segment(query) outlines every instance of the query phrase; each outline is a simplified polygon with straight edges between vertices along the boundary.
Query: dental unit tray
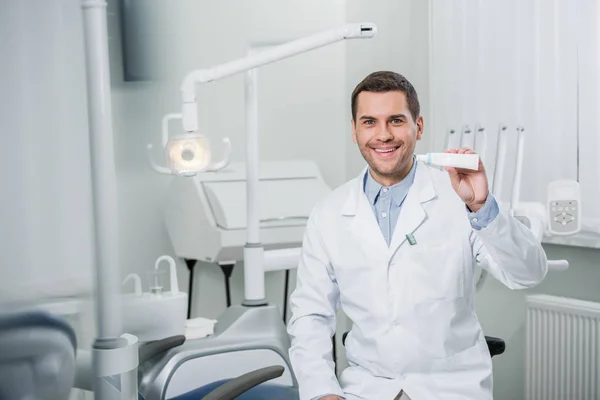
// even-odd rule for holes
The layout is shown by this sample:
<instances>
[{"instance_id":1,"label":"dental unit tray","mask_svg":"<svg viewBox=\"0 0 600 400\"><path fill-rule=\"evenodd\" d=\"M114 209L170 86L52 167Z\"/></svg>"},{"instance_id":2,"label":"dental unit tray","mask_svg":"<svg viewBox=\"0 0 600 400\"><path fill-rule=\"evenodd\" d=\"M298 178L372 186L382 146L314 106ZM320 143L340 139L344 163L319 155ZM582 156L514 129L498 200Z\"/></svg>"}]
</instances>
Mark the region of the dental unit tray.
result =
<instances>
[{"instance_id":1,"label":"dental unit tray","mask_svg":"<svg viewBox=\"0 0 600 400\"><path fill-rule=\"evenodd\" d=\"M232 162L229 166L217 172L199 174L193 177L174 177L167 192L165 219L166 227L177 256L185 259L198 260L211 263L223 263L243 261L243 250L246 243L246 181L245 164ZM316 164L311 161L295 160L293 161L261 162L258 190L260 208L259 212L261 241L266 250L273 250L297 248L301 246L306 223L314 205L328 194L331 190L324 181Z\"/></svg>"}]
</instances>

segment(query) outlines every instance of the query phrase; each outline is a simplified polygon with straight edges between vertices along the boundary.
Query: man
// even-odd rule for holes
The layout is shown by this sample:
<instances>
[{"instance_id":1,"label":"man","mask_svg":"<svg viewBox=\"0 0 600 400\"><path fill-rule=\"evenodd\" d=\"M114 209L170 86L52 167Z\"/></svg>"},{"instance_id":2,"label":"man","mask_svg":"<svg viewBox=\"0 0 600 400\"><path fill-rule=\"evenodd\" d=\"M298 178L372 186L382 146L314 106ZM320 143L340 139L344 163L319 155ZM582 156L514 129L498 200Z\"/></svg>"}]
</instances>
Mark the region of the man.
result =
<instances>
[{"instance_id":1,"label":"man","mask_svg":"<svg viewBox=\"0 0 600 400\"><path fill-rule=\"evenodd\" d=\"M352 136L368 166L360 176L335 190L314 209L308 221L298 271L297 286L291 297L292 317L288 327L292 340L290 358L299 383L301 400L322 399L424 400L437 399L492 399L492 364L483 333L475 313L475 267L480 266L511 289L529 288L541 282L547 273L546 255L532 233L514 218L501 213L488 185L483 163L477 171L448 168L444 171L415 161L414 150L423 133L424 123L415 89L403 76L392 72L375 72L364 79L352 93ZM345 346L349 366L337 381L334 369L331 338L335 331L336 311L340 305L353 324ZM466 149L457 149L454 153L473 153Z\"/></svg>"}]
</instances>

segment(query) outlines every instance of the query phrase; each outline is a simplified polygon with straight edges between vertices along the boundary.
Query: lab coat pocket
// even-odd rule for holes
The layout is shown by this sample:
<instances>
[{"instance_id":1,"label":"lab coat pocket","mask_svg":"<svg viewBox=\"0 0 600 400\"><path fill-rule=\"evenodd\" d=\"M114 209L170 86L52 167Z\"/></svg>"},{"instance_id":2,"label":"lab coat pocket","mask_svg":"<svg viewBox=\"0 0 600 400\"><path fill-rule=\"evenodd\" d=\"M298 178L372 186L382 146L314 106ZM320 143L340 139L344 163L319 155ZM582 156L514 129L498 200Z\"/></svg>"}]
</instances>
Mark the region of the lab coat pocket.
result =
<instances>
[{"instance_id":1,"label":"lab coat pocket","mask_svg":"<svg viewBox=\"0 0 600 400\"><path fill-rule=\"evenodd\" d=\"M482 349L480 342L476 342L476 343L465 349L451 356L443 359L433 360L434 370L438 372L452 372L453 374L462 373L460 372L467 373L477 370L486 370L491 369L491 365L488 364L487 356Z\"/></svg>"},{"instance_id":2,"label":"lab coat pocket","mask_svg":"<svg viewBox=\"0 0 600 400\"><path fill-rule=\"evenodd\" d=\"M419 249L413 249L408 255L408 285L411 300L413 304L426 303L440 301L447 301L460 298L464 296L464 267L463 263L462 252L453 246L447 246L430 247L426 247Z\"/></svg>"},{"instance_id":3,"label":"lab coat pocket","mask_svg":"<svg viewBox=\"0 0 600 400\"><path fill-rule=\"evenodd\" d=\"M447 359L461 353L476 344L478 337L478 331L472 328L476 325L476 317L469 306L467 298L463 298L445 301L434 301L414 305L414 317L411 322L411 330L419 337L422 355L424 360L432 360Z\"/></svg>"}]
</instances>

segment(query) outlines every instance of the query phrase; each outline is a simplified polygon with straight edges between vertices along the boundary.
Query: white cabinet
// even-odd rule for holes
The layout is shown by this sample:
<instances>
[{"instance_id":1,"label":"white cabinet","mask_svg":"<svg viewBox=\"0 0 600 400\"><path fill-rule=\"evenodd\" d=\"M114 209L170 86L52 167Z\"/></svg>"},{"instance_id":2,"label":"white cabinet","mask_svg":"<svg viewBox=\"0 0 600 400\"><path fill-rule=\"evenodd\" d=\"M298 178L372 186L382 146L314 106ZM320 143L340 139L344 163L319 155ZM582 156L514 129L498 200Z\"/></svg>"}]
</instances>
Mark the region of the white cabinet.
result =
<instances>
[{"instance_id":1,"label":"white cabinet","mask_svg":"<svg viewBox=\"0 0 600 400\"><path fill-rule=\"evenodd\" d=\"M463 0L457 1L431 0L430 68L432 120L430 124L435 151L446 147L446 133L450 128L459 133L467 124L472 131L478 127L484 127L487 133L487 149L478 148L491 175L498 129L501 124L506 125L509 139L505 175L501 201L509 201L512 188L516 151L517 126L525 129L525 154L519 200L545 202L548 182L559 179L579 179L581 184L584 229L600 230L600 213L595 206L600 195L599 128L600 53L597 27L600 13L596 0ZM569 244L600 247L600 239L583 241L571 236ZM461 144L456 140L451 147Z\"/></svg>"}]
</instances>

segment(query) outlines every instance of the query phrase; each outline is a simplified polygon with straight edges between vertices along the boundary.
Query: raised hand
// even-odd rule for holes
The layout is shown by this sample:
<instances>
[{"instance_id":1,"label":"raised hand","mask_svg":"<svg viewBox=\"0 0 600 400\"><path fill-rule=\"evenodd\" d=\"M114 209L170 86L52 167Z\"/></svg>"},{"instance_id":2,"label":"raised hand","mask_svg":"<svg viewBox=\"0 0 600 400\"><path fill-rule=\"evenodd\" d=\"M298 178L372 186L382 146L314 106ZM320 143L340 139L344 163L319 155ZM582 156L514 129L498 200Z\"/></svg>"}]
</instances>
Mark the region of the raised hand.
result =
<instances>
[{"instance_id":1,"label":"raised hand","mask_svg":"<svg viewBox=\"0 0 600 400\"><path fill-rule=\"evenodd\" d=\"M455 191L471 211L476 212L485 204L488 194L488 182L483 163L480 158L478 170L473 170L449 167L445 167L450 177L452 186ZM445 150L444 152L458 154L476 154L475 152L467 148Z\"/></svg>"}]
</instances>

